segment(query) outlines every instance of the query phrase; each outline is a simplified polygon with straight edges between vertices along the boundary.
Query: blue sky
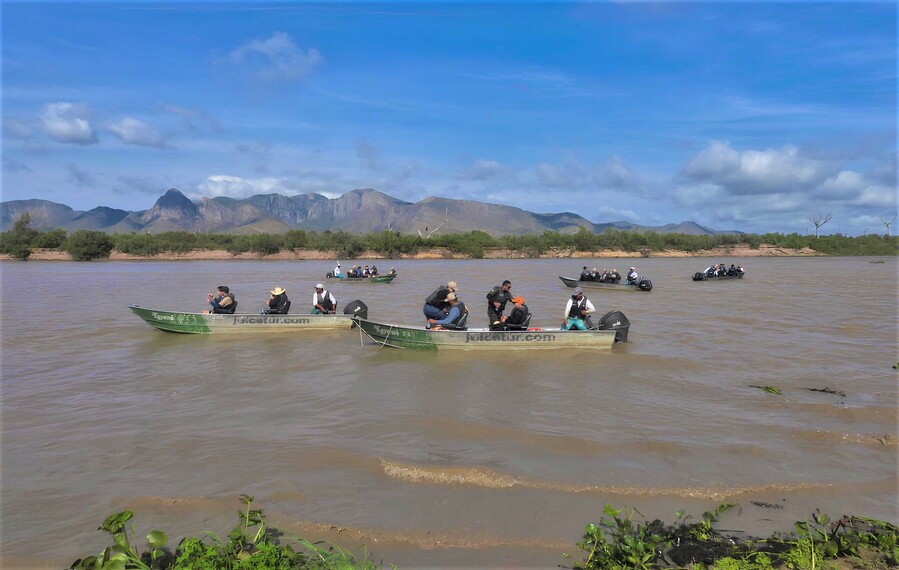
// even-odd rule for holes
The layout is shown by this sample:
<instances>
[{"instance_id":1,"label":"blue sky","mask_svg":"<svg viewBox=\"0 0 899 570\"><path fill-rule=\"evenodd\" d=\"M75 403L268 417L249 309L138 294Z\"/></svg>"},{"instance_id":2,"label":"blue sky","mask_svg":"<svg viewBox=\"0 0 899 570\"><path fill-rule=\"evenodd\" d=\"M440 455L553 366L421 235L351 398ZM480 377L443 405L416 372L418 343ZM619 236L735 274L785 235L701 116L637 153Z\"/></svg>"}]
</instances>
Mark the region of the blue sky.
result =
<instances>
[{"instance_id":1,"label":"blue sky","mask_svg":"<svg viewBox=\"0 0 899 570\"><path fill-rule=\"evenodd\" d=\"M85 210L101 205L131 210L146 210L171 186L193 198L317 192L332 197L366 186L410 202L433 196L508 204L537 212L573 211L595 222L623 220L652 226L689 219L720 230L812 232L810 215L833 212L822 233L882 233L897 209L897 5L893 2L863 3L321 3L2 3L3 200L42 198Z\"/></svg>"}]
</instances>

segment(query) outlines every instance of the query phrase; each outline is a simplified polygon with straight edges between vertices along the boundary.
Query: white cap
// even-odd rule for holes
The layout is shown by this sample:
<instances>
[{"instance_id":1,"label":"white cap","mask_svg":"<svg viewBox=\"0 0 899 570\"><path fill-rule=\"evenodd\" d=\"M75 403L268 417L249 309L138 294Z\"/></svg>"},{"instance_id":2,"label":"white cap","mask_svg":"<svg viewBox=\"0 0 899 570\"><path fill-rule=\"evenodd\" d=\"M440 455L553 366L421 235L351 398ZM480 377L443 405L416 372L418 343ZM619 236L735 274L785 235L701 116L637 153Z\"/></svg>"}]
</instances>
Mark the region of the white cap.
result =
<instances>
[{"instance_id":1,"label":"white cap","mask_svg":"<svg viewBox=\"0 0 899 570\"><path fill-rule=\"evenodd\" d=\"M320 284L316 284L315 288L318 289L318 288L322 288L322 289L324 288L323 284L319 283Z\"/></svg>"}]
</instances>

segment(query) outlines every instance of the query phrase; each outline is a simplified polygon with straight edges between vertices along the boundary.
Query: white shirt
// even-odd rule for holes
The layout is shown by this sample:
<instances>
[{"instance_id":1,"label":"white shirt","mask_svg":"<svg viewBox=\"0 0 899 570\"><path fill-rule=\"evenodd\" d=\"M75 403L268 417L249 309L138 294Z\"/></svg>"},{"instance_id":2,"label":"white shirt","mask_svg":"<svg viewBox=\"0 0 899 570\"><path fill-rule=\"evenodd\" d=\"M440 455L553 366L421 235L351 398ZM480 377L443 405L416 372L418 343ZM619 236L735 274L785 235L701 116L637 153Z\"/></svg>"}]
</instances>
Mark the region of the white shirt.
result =
<instances>
[{"instance_id":1,"label":"white shirt","mask_svg":"<svg viewBox=\"0 0 899 570\"><path fill-rule=\"evenodd\" d=\"M574 302L574 298L569 298L565 308L564 315L563 319L567 320L570 311ZM585 307L588 315L594 312L595 308L592 303L589 299L585 298L586 303Z\"/></svg>"},{"instance_id":2,"label":"white shirt","mask_svg":"<svg viewBox=\"0 0 899 570\"><path fill-rule=\"evenodd\" d=\"M337 303L335 298L331 292L324 290L321 295L321 299L317 291L313 294L313 307L318 304L321 304L327 294L328 299L329 297L335 311L337 308Z\"/></svg>"},{"instance_id":3,"label":"white shirt","mask_svg":"<svg viewBox=\"0 0 899 570\"><path fill-rule=\"evenodd\" d=\"M338 276L342 274L341 273L340 266L339 265L335 267L334 272L333 271L334 276Z\"/></svg>"},{"instance_id":4,"label":"white shirt","mask_svg":"<svg viewBox=\"0 0 899 570\"><path fill-rule=\"evenodd\" d=\"M628 279L635 282L638 276L636 271L634 270L633 270L628 273Z\"/></svg>"}]
</instances>

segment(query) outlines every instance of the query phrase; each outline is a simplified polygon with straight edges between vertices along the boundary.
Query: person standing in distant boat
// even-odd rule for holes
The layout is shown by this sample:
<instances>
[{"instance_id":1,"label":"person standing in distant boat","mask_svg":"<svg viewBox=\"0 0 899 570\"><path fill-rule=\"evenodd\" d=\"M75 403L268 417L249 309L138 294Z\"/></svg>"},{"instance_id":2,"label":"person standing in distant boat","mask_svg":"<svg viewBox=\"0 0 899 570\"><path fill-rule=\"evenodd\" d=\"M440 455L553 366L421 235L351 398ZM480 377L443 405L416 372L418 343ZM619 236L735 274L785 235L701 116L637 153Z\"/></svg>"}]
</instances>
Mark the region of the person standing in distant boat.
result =
<instances>
[{"instance_id":1,"label":"person standing in distant boat","mask_svg":"<svg viewBox=\"0 0 899 570\"><path fill-rule=\"evenodd\" d=\"M233 314L236 306L235 296L229 292L229 286L219 285L214 296L211 292L207 296L207 300L212 307L212 311L203 311L207 313L226 314Z\"/></svg>"},{"instance_id":2,"label":"person standing in distant boat","mask_svg":"<svg viewBox=\"0 0 899 570\"><path fill-rule=\"evenodd\" d=\"M271 291L271 295L267 303L263 309L263 314L288 314L290 303L284 289L280 287L277 287Z\"/></svg>"},{"instance_id":3,"label":"person standing in distant boat","mask_svg":"<svg viewBox=\"0 0 899 570\"><path fill-rule=\"evenodd\" d=\"M511 286L510 280L505 280L502 285L493 287L486 296L488 303L487 307L488 323L491 330L502 330L505 318L502 314L506 305L513 298L510 292Z\"/></svg>"},{"instance_id":4,"label":"person standing in distant boat","mask_svg":"<svg viewBox=\"0 0 899 570\"><path fill-rule=\"evenodd\" d=\"M595 306L584 296L582 287L576 287L573 294L568 300L564 311L563 330L569 329L586 330L593 323L589 323L589 315L595 311Z\"/></svg>"},{"instance_id":5,"label":"person standing in distant boat","mask_svg":"<svg viewBox=\"0 0 899 570\"><path fill-rule=\"evenodd\" d=\"M313 307L311 313L314 314L331 314L336 313L337 303L335 298L332 293L324 289L323 284L320 283L315 286L315 292L313 296Z\"/></svg>"}]
</instances>

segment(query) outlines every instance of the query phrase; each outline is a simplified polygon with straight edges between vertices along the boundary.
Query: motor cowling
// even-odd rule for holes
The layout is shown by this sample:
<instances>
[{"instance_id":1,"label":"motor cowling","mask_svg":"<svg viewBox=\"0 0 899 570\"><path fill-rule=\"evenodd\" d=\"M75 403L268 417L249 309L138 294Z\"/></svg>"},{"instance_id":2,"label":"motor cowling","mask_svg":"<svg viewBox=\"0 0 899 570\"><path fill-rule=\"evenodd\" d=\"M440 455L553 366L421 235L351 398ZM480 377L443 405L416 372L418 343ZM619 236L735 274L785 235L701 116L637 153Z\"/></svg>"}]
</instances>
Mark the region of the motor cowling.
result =
<instances>
[{"instance_id":1,"label":"motor cowling","mask_svg":"<svg viewBox=\"0 0 899 570\"><path fill-rule=\"evenodd\" d=\"M616 330L615 342L627 342L629 326L629 321L622 311L610 311L601 318L597 328L601 330Z\"/></svg>"},{"instance_id":2,"label":"motor cowling","mask_svg":"<svg viewBox=\"0 0 899 570\"><path fill-rule=\"evenodd\" d=\"M642 290L647 292L652 290L653 286L651 281L647 279L641 279L638 283L638 287Z\"/></svg>"},{"instance_id":3,"label":"motor cowling","mask_svg":"<svg viewBox=\"0 0 899 570\"><path fill-rule=\"evenodd\" d=\"M700 281L705 280L705 275L701 272L696 272L693 276L693 281Z\"/></svg>"},{"instance_id":4,"label":"motor cowling","mask_svg":"<svg viewBox=\"0 0 899 570\"><path fill-rule=\"evenodd\" d=\"M343 311L345 315L350 315L359 317L363 319L367 319L368 313L368 308L366 304L360 300L354 300L346 305Z\"/></svg>"}]
</instances>

